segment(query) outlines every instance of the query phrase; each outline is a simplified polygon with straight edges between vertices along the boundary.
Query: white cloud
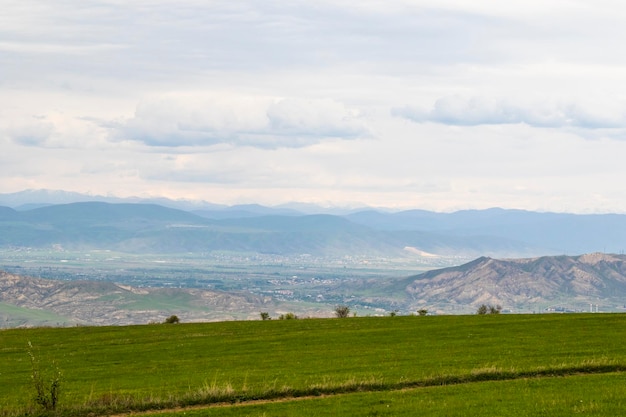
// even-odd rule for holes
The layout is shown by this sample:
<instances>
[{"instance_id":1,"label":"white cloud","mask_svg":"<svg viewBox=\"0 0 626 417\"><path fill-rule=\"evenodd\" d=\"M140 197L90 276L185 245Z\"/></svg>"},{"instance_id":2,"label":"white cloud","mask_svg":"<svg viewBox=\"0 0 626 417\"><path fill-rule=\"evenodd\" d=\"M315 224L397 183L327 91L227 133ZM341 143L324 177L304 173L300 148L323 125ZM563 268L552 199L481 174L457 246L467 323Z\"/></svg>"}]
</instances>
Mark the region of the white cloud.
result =
<instances>
[{"instance_id":1,"label":"white cloud","mask_svg":"<svg viewBox=\"0 0 626 417\"><path fill-rule=\"evenodd\" d=\"M22 145L29 146L41 146L45 144L52 135L54 131L54 125L40 116L38 117L34 116L30 118L12 119L4 127L0 126L0 134L6 138Z\"/></svg>"},{"instance_id":2,"label":"white cloud","mask_svg":"<svg viewBox=\"0 0 626 417\"><path fill-rule=\"evenodd\" d=\"M0 117L0 137L19 145L27 147L73 149L92 149L102 147L105 143L105 131L90 120L75 117L56 111L48 114L27 116L10 116Z\"/></svg>"},{"instance_id":3,"label":"white cloud","mask_svg":"<svg viewBox=\"0 0 626 417\"><path fill-rule=\"evenodd\" d=\"M279 99L252 97L241 97L195 94L172 94L144 100L137 108L134 117L122 122L109 124L118 139L138 141L151 146L177 147L182 146L205 146L223 143L239 146L250 146L262 148L295 147L305 147L329 138L352 139L369 135L366 124L357 111L332 100Z\"/></svg>"},{"instance_id":4,"label":"white cloud","mask_svg":"<svg viewBox=\"0 0 626 417\"><path fill-rule=\"evenodd\" d=\"M626 105L619 114L608 114L596 111L591 111L576 103L555 103L548 100L533 103L517 104L505 99L489 99L481 97L472 97L466 98L456 95L441 98L436 100L430 109L409 106L393 108L392 114L418 123L429 122L460 126L494 125L505 124L517 124L521 123L536 127L562 128L573 127L588 129L613 129L617 128L626 129Z\"/></svg>"},{"instance_id":5,"label":"white cloud","mask_svg":"<svg viewBox=\"0 0 626 417\"><path fill-rule=\"evenodd\" d=\"M616 1L567 0L512 2L445 0L286 1L120 0L85 1L5 0L0 15L0 95L4 101L0 111L0 191L17 191L23 187L64 189L105 194L161 194L223 202L354 201L379 205L444 209L495 205L566 210L593 210L593 205L626 212L626 198L617 180L626 174L621 158L626 144L626 57L615 48L626 35L626 8Z\"/></svg>"}]
</instances>

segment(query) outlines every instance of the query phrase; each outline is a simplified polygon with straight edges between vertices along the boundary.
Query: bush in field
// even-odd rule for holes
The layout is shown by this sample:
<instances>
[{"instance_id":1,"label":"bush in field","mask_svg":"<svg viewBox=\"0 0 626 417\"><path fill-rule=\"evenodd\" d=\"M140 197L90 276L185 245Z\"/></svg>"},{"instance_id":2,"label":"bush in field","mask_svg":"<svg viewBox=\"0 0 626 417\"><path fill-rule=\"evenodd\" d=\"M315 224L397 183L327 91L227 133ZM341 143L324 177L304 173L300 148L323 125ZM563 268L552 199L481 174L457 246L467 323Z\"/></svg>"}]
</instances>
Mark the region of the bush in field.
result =
<instances>
[{"instance_id":1,"label":"bush in field","mask_svg":"<svg viewBox=\"0 0 626 417\"><path fill-rule=\"evenodd\" d=\"M350 308L348 306L342 305L341 306L337 306L334 311L337 318L346 318L348 317L350 312Z\"/></svg>"},{"instance_id":2,"label":"bush in field","mask_svg":"<svg viewBox=\"0 0 626 417\"><path fill-rule=\"evenodd\" d=\"M489 313L492 314L500 314L502 308L500 305L492 306L490 304L489 309Z\"/></svg>"},{"instance_id":3,"label":"bush in field","mask_svg":"<svg viewBox=\"0 0 626 417\"><path fill-rule=\"evenodd\" d=\"M417 312L419 316L426 316L428 314L428 310L423 308L417 311Z\"/></svg>"},{"instance_id":4,"label":"bush in field","mask_svg":"<svg viewBox=\"0 0 626 417\"><path fill-rule=\"evenodd\" d=\"M271 320L271 317L270 317L268 312L261 312L260 315L261 319L265 321L266 320Z\"/></svg>"},{"instance_id":5,"label":"bush in field","mask_svg":"<svg viewBox=\"0 0 626 417\"><path fill-rule=\"evenodd\" d=\"M294 313L288 312L290 313L282 314L279 317L280 320L289 320L298 319L298 318Z\"/></svg>"},{"instance_id":6,"label":"bush in field","mask_svg":"<svg viewBox=\"0 0 626 417\"><path fill-rule=\"evenodd\" d=\"M478 308L476 312L476 314L480 315L491 314L498 314L501 312L502 308L499 304L495 306L491 305L488 306L484 304L481 304Z\"/></svg>"},{"instance_id":7,"label":"bush in field","mask_svg":"<svg viewBox=\"0 0 626 417\"><path fill-rule=\"evenodd\" d=\"M180 322L180 320L176 315L172 315L166 319L164 323L167 324L175 324Z\"/></svg>"}]
</instances>

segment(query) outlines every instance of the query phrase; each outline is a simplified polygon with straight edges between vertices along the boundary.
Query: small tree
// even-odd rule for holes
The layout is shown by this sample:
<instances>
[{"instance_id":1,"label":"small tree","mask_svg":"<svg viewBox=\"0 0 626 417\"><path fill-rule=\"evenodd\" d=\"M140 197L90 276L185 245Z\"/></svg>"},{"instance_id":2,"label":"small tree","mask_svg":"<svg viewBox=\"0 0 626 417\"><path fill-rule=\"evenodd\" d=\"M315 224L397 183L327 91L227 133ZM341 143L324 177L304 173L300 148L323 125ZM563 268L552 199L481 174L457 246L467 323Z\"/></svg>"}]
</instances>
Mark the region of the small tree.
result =
<instances>
[{"instance_id":1,"label":"small tree","mask_svg":"<svg viewBox=\"0 0 626 417\"><path fill-rule=\"evenodd\" d=\"M271 317L270 317L268 312L261 312L260 315L262 320L271 320Z\"/></svg>"},{"instance_id":2,"label":"small tree","mask_svg":"<svg viewBox=\"0 0 626 417\"><path fill-rule=\"evenodd\" d=\"M398 314L399 310L395 309L397 310L394 310L389 313L390 315L390 317L394 317Z\"/></svg>"},{"instance_id":3,"label":"small tree","mask_svg":"<svg viewBox=\"0 0 626 417\"><path fill-rule=\"evenodd\" d=\"M279 320L291 320L298 319L298 318L294 313L288 312L290 313L282 314L279 316Z\"/></svg>"},{"instance_id":4,"label":"small tree","mask_svg":"<svg viewBox=\"0 0 626 417\"><path fill-rule=\"evenodd\" d=\"M417 311L417 312L419 316L426 316L428 314L428 310L423 308Z\"/></svg>"},{"instance_id":5,"label":"small tree","mask_svg":"<svg viewBox=\"0 0 626 417\"><path fill-rule=\"evenodd\" d=\"M478 307L476 314L482 315L491 314L500 314L502 307L499 305L494 306L492 305L487 305L483 304Z\"/></svg>"},{"instance_id":6,"label":"small tree","mask_svg":"<svg viewBox=\"0 0 626 417\"><path fill-rule=\"evenodd\" d=\"M347 306L343 305L341 306L337 306L334 311L337 318L346 318L348 317L350 312L350 308Z\"/></svg>"},{"instance_id":7,"label":"small tree","mask_svg":"<svg viewBox=\"0 0 626 417\"><path fill-rule=\"evenodd\" d=\"M500 305L492 306L490 304L489 309L489 313L492 314L500 314L502 308Z\"/></svg>"},{"instance_id":8,"label":"small tree","mask_svg":"<svg viewBox=\"0 0 626 417\"><path fill-rule=\"evenodd\" d=\"M176 315L172 315L166 319L164 323L167 324L176 324L180 322L180 320Z\"/></svg>"}]
</instances>

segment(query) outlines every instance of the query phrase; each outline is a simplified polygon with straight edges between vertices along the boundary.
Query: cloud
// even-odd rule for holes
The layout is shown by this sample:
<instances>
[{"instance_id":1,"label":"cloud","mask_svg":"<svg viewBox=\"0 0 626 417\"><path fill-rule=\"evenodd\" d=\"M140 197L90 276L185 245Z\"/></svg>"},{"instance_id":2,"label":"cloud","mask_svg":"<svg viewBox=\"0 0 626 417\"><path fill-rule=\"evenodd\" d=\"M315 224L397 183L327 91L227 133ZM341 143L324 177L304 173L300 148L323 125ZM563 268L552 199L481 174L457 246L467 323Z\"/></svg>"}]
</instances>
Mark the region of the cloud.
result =
<instances>
[{"instance_id":1,"label":"cloud","mask_svg":"<svg viewBox=\"0 0 626 417\"><path fill-rule=\"evenodd\" d=\"M623 82L626 56L615 52L614 40L626 37L625 8L573 1L508 3L452 0L335 1L295 2L285 0L222 2L199 0L78 1L5 0L0 18L0 96L0 135L3 189L57 188L104 193L148 193L235 201L260 199L264 201L349 199L389 204L455 208L488 204L542 207L549 196L569 194L570 206L551 205L560 211L595 203L590 190L599 190L623 212L626 202L615 179L626 175L619 158L626 152L626 86ZM528 198L506 200L507 190L525 189ZM429 183L446 185L439 193L429 192ZM378 140L358 140L374 135Z\"/></svg>"},{"instance_id":2,"label":"cloud","mask_svg":"<svg viewBox=\"0 0 626 417\"><path fill-rule=\"evenodd\" d=\"M1 135L18 144L25 146L42 146L47 142L54 132L55 129L53 124L40 116L36 116L28 118L21 118L16 120L12 120L4 127L0 126L0 133Z\"/></svg>"},{"instance_id":3,"label":"cloud","mask_svg":"<svg viewBox=\"0 0 626 417\"><path fill-rule=\"evenodd\" d=\"M188 94L170 94L143 101L137 108L133 117L121 122L107 124L114 132L114 137L118 140L138 141L150 146L178 147L183 146L208 146L222 143L238 146L249 146L261 148L305 147L327 139L352 139L369 136L369 131L359 112L333 100L315 99L278 99L262 97L242 97Z\"/></svg>"},{"instance_id":4,"label":"cloud","mask_svg":"<svg viewBox=\"0 0 626 417\"><path fill-rule=\"evenodd\" d=\"M0 138L20 146L53 149L91 149L105 144L105 132L96 124L87 118L76 117L60 112L51 111L45 114L27 116L9 115L0 116Z\"/></svg>"},{"instance_id":5,"label":"cloud","mask_svg":"<svg viewBox=\"0 0 626 417\"><path fill-rule=\"evenodd\" d=\"M456 95L441 98L436 100L430 109L410 106L392 108L392 115L410 120L417 123L431 122L449 125L466 126L516 124L525 124L533 127L548 128L560 128L573 127L587 129L605 129L626 128L626 112L612 112L601 114L596 111L591 111L579 104L573 103L556 103L547 101L524 104L516 104L510 100L476 97L465 98Z\"/></svg>"}]
</instances>

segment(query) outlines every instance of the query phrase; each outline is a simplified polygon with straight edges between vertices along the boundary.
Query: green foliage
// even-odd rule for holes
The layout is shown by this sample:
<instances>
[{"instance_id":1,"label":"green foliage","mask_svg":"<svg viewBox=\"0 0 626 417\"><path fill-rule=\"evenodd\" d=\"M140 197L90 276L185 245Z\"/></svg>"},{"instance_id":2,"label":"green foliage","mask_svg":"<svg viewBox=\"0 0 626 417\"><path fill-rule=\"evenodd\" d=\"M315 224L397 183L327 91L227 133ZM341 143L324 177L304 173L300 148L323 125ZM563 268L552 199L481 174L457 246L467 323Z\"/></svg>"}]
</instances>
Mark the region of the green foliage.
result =
<instances>
[{"instance_id":1,"label":"green foliage","mask_svg":"<svg viewBox=\"0 0 626 417\"><path fill-rule=\"evenodd\" d=\"M271 318L268 312L261 312L260 315L261 319L265 321L266 320L271 320Z\"/></svg>"},{"instance_id":2,"label":"green foliage","mask_svg":"<svg viewBox=\"0 0 626 417\"><path fill-rule=\"evenodd\" d=\"M298 319L298 316L291 312L283 314L282 313L279 317L279 320L293 320Z\"/></svg>"},{"instance_id":3,"label":"green foliage","mask_svg":"<svg viewBox=\"0 0 626 417\"><path fill-rule=\"evenodd\" d=\"M494 305L489 305L481 304L478 308L476 312L476 314L480 315L493 314L500 314L502 308L500 305L492 306Z\"/></svg>"},{"instance_id":4,"label":"green foliage","mask_svg":"<svg viewBox=\"0 0 626 417\"><path fill-rule=\"evenodd\" d=\"M394 310L389 313L390 317L394 317L397 316L397 315L399 311L400 310Z\"/></svg>"},{"instance_id":5,"label":"green foliage","mask_svg":"<svg viewBox=\"0 0 626 417\"><path fill-rule=\"evenodd\" d=\"M172 315L165 319L164 323L167 324L176 324L180 322L180 320L177 315Z\"/></svg>"},{"instance_id":6,"label":"green foliage","mask_svg":"<svg viewBox=\"0 0 626 417\"><path fill-rule=\"evenodd\" d=\"M489 308L489 313L492 314L500 314L502 307L499 305L494 306L490 305Z\"/></svg>"},{"instance_id":7,"label":"green foliage","mask_svg":"<svg viewBox=\"0 0 626 417\"><path fill-rule=\"evenodd\" d=\"M428 310L423 308L417 311L417 312L419 316L426 316L428 314Z\"/></svg>"},{"instance_id":8,"label":"green foliage","mask_svg":"<svg viewBox=\"0 0 626 417\"><path fill-rule=\"evenodd\" d=\"M27 352L29 356L31 365L31 380L32 386L35 392L34 402L45 411L54 411L57 407L59 399L61 379L61 371L57 368L55 363L51 363L52 370L50 371L53 375L49 375L41 369L38 357L34 354L31 342L29 340Z\"/></svg>"},{"instance_id":9,"label":"green foliage","mask_svg":"<svg viewBox=\"0 0 626 417\"><path fill-rule=\"evenodd\" d=\"M350 308L349 307L344 305L339 305L341 306L337 306L334 311L337 318L346 318L348 317L350 312Z\"/></svg>"},{"instance_id":10,"label":"green foliage","mask_svg":"<svg viewBox=\"0 0 626 417\"><path fill-rule=\"evenodd\" d=\"M622 399L626 397L626 385L621 374L602 374L598 375L579 375L562 378L525 379L508 381L490 381L478 383L427 387L394 391L374 392L364 392L306 400L262 403L232 407L217 407L200 410L186 410L182 412L159 414L159 417L222 417L271 416L294 417L345 416L367 417L372 416L412 417L417 416L440 417L460 416L469 417L500 416L531 417L542 416L550 417L593 416L598 417L623 415L624 403Z\"/></svg>"}]
</instances>

